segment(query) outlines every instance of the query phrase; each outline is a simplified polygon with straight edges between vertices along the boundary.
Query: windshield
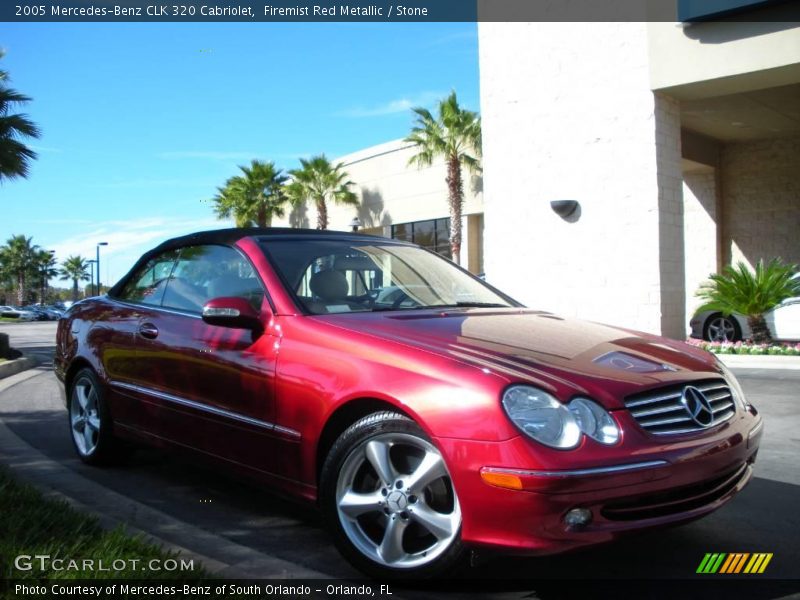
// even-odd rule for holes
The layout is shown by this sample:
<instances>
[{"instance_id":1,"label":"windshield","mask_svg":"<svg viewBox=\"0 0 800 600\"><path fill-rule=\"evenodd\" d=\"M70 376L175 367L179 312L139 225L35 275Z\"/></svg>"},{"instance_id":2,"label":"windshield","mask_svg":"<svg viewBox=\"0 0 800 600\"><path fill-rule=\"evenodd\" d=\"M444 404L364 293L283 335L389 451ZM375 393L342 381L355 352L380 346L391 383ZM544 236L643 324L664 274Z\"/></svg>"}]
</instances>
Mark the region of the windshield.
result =
<instances>
[{"instance_id":1,"label":"windshield","mask_svg":"<svg viewBox=\"0 0 800 600\"><path fill-rule=\"evenodd\" d=\"M460 270L446 259L417 247L387 243L369 239L362 242L349 239L335 240L271 239L262 243L262 247L283 280L308 312L316 314L380 311L395 311L439 307L504 307L517 306L512 300L494 291L479 280Z\"/></svg>"}]
</instances>

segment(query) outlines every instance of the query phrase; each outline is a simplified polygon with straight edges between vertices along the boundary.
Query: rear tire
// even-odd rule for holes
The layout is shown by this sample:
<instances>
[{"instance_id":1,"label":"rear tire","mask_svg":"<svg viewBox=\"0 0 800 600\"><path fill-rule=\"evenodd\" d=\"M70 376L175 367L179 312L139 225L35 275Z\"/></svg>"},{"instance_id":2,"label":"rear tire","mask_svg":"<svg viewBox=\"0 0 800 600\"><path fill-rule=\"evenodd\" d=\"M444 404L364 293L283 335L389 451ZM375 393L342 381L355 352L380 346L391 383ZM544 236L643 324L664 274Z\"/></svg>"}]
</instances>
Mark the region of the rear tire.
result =
<instances>
[{"instance_id":1,"label":"rear tire","mask_svg":"<svg viewBox=\"0 0 800 600\"><path fill-rule=\"evenodd\" d=\"M81 461L90 465L108 465L118 461L126 453L123 444L113 436L113 424L106 401L104 389L94 371L85 367L79 371L72 380L68 397L67 410L70 435L74 447Z\"/></svg>"},{"instance_id":2,"label":"rear tire","mask_svg":"<svg viewBox=\"0 0 800 600\"><path fill-rule=\"evenodd\" d=\"M425 578L437 577L452 570L465 559L467 553L461 541L461 514L457 496L443 457L418 425L406 417L395 412L385 411L366 416L349 427L338 439L329 452L321 473L320 497L321 507L339 551L358 569L374 577L388 579Z\"/></svg>"}]
</instances>

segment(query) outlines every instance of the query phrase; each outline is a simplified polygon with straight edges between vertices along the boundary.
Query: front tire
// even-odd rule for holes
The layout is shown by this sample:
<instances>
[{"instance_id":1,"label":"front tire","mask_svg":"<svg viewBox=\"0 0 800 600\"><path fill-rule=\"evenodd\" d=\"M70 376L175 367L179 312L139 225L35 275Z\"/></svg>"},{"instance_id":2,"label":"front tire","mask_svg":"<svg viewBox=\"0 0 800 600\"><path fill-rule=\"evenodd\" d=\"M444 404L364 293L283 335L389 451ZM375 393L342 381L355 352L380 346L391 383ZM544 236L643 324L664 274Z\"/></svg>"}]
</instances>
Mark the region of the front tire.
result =
<instances>
[{"instance_id":1,"label":"front tire","mask_svg":"<svg viewBox=\"0 0 800 600\"><path fill-rule=\"evenodd\" d=\"M113 423L108 410L104 390L95 372L85 367L76 374L70 387L68 401L68 417L72 443L79 457L84 463L92 465L106 465L115 462L122 455L122 446L113 434Z\"/></svg>"},{"instance_id":2,"label":"front tire","mask_svg":"<svg viewBox=\"0 0 800 600\"><path fill-rule=\"evenodd\" d=\"M350 426L339 438L329 452L321 473L320 501L338 549L358 569L376 578L426 578L438 576L455 567L467 555L460 538L461 516L459 502L443 457L418 425L401 414L387 411L368 415Z\"/></svg>"},{"instance_id":3,"label":"front tire","mask_svg":"<svg viewBox=\"0 0 800 600\"><path fill-rule=\"evenodd\" d=\"M718 342L722 343L741 341L741 330L733 315L727 317L719 313L715 313L708 318L704 326L703 336L705 340L712 342Z\"/></svg>"}]
</instances>

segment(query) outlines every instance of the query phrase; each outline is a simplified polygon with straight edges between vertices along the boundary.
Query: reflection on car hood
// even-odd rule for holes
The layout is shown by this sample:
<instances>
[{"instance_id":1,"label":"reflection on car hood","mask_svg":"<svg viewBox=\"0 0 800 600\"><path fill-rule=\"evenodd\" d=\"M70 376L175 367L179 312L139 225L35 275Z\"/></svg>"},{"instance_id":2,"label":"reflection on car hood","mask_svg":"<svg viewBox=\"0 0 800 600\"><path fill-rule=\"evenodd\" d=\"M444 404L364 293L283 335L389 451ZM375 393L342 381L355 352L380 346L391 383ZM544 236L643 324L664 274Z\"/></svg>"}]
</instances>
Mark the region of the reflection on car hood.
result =
<instances>
[{"instance_id":1,"label":"reflection on car hood","mask_svg":"<svg viewBox=\"0 0 800 600\"><path fill-rule=\"evenodd\" d=\"M560 395L588 394L610 408L621 408L623 397L651 387L719 375L713 355L681 342L602 324L562 318L547 312L514 308L510 309L459 309L402 311L324 316L320 319L346 329L433 351L493 372L513 382L526 381L559 391Z\"/></svg>"}]
</instances>

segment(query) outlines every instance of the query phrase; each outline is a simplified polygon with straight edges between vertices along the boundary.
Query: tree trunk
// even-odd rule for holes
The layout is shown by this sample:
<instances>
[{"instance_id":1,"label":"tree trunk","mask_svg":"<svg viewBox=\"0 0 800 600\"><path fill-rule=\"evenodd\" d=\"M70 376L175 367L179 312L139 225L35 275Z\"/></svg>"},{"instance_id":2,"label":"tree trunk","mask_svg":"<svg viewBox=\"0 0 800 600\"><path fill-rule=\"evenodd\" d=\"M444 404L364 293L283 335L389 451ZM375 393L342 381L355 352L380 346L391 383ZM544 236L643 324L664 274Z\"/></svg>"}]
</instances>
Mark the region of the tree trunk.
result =
<instances>
[{"instance_id":1,"label":"tree trunk","mask_svg":"<svg viewBox=\"0 0 800 600\"><path fill-rule=\"evenodd\" d=\"M77 278L73 278L73 292L72 296L73 302L77 302L78 298L78 280Z\"/></svg>"},{"instance_id":2,"label":"tree trunk","mask_svg":"<svg viewBox=\"0 0 800 600\"><path fill-rule=\"evenodd\" d=\"M262 228L268 227L268 221L267 216L266 209L262 204L258 209L257 222L258 226Z\"/></svg>"},{"instance_id":3,"label":"tree trunk","mask_svg":"<svg viewBox=\"0 0 800 600\"><path fill-rule=\"evenodd\" d=\"M25 277L23 272L19 272L17 276L17 281L18 285L17 290L17 303L20 307L25 304Z\"/></svg>"},{"instance_id":4,"label":"tree trunk","mask_svg":"<svg viewBox=\"0 0 800 600\"><path fill-rule=\"evenodd\" d=\"M462 222L463 196L463 184L461 172L461 166L457 156L451 156L447 162L447 176L446 180L449 194L450 222L450 244L453 261L460 265L460 255L462 239Z\"/></svg>"},{"instance_id":5,"label":"tree trunk","mask_svg":"<svg viewBox=\"0 0 800 600\"><path fill-rule=\"evenodd\" d=\"M327 207L326 202L324 197L320 197L316 199L316 206L318 214L317 217L317 230L327 230L328 226L328 218Z\"/></svg>"},{"instance_id":6,"label":"tree trunk","mask_svg":"<svg viewBox=\"0 0 800 600\"><path fill-rule=\"evenodd\" d=\"M752 333L752 339L755 344L771 344L773 341L772 337L762 313L758 315L752 315L747 317L748 324Z\"/></svg>"}]
</instances>

